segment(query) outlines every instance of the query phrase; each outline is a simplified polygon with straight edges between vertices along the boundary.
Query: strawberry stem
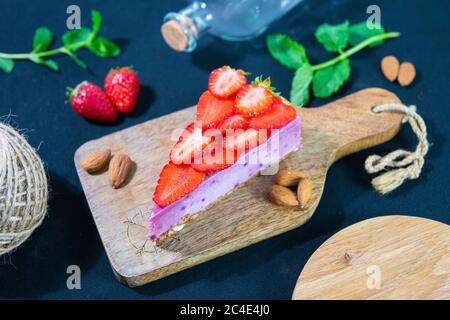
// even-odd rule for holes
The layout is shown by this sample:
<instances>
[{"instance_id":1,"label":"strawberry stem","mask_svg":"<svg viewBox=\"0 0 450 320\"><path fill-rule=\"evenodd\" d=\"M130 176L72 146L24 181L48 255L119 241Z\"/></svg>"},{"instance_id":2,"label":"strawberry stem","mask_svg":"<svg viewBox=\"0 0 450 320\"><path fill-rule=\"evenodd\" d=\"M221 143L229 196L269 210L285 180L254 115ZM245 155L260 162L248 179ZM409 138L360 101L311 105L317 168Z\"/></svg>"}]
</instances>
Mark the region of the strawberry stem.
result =
<instances>
[{"instance_id":1,"label":"strawberry stem","mask_svg":"<svg viewBox=\"0 0 450 320\"><path fill-rule=\"evenodd\" d=\"M262 85L266 87L271 93L275 95L280 95L278 94L280 93L276 92L276 88L271 85L271 81L270 77L268 77L265 79L264 80L261 74L260 76L256 77L252 82L252 84L257 85Z\"/></svg>"}]
</instances>

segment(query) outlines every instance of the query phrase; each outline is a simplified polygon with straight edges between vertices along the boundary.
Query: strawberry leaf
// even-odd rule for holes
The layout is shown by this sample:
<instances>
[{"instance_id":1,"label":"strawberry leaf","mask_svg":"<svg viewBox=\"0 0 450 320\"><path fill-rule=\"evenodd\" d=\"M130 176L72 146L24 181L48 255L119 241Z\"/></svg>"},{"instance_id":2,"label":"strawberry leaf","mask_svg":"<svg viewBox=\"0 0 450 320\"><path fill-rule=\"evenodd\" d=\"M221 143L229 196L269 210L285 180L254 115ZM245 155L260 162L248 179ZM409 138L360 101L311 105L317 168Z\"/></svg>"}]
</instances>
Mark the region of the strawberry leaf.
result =
<instances>
[{"instance_id":1,"label":"strawberry leaf","mask_svg":"<svg viewBox=\"0 0 450 320\"><path fill-rule=\"evenodd\" d=\"M343 50L347 46L349 35L349 22L345 21L344 23L336 25L322 24L324 25L319 26L315 33L315 36L318 42L324 45L324 47L327 51L334 52L339 52Z\"/></svg>"},{"instance_id":2,"label":"strawberry leaf","mask_svg":"<svg viewBox=\"0 0 450 320\"><path fill-rule=\"evenodd\" d=\"M315 96L319 98L326 98L330 96L334 93L338 91L341 86L347 81L350 75L351 69L348 59L344 59L338 63L329 67L316 71L313 78L313 91Z\"/></svg>"},{"instance_id":3,"label":"strawberry leaf","mask_svg":"<svg viewBox=\"0 0 450 320\"><path fill-rule=\"evenodd\" d=\"M384 27L380 25L376 25L369 29L366 21L356 24L350 26L349 31L349 41L350 45L354 46L368 38L377 35L384 33L385 31ZM370 48L381 44L385 41L381 40L370 44Z\"/></svg>"},{"instance_id":4,"label":"strawberry leaf","mask_svg":"<svg viewBox=\"0 0 450 320\"><path fill-rule=\"evenodd\" d=\"M63 41L64 47L71 51L76 51L83 47L85 44L91 33L91 30L83 27L83 28L71 30L67 32L64 34L62 39Z\"/></svg>"},{"instance_id":5,"label":"strawberry leaf","mask_svg":"<svg viewBox=\"0 0 450 320\"><path fill-rule=\"evenodd\" d=\"M52 32L47 28L45 27L41 27L37 29L36 30L34 35L33 44L33 48L32 52L34 53L41 52L47 50L52 42L53 38Z\"/></svg>"},{"instance_id":6,"label":"strawberry leaf","mask_svg":"<svg viewBox=\"0 0 450 320\"><path fill-rule=\"evenodd\" d=\"M300 44L296 42L286 35L278 34L274 34L268 36L266 40L268 49L273 58L286 67L292 69L296 69L302 66L303 64L308 63L308 61L304 47Z\"/></svg>"},{"instance_id":7,"label":"strawberry leaf","mask_svg":"<svg viewBox=\"0 0 450 320\"><path fill-rule=\"evenodd\" d=\"M115 57L119 55L121 51L119 47L115 44L107 39L102 37L100 37L95 39L90 43L88 47L91 52L100 57Z\"/></svg>"},{"instance_id":8,"label":"strawberry leaf","mask_svg":"<svg viewBox=\"0 0 450 320\"><path fill-rule=\"evenodd\" d=\"M0 58L0 70L4 71L6 73L11 73L14 68L15 63L14 62L12 59Z\"/></svg>"},{"instance_id":9,"label":"strawberry leaf","mask_svg":"<svg viewBox=\"0 0 450 320\"><path fill-rule=\"evenodd\" d=\"M313 78L313 72L312 68L309 64L305 64L297 70L293 79L291 88L290 97L291 103L297 106L304 106L309 100L309 88Z\"/></svg>"}]
</instances>

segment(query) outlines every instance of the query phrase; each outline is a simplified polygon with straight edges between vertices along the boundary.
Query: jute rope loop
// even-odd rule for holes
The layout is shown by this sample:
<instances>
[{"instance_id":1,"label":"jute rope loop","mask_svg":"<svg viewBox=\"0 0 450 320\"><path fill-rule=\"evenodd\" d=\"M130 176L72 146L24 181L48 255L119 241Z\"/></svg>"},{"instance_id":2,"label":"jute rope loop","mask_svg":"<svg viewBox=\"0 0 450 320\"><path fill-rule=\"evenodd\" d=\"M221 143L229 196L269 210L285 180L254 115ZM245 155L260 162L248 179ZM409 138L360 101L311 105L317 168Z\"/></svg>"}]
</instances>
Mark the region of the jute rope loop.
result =
<instances>
[{"instance_id":1,"label":"jute rope loop","mask_svg":"<svg viewBox=\"0 0 450 320\"><path fill-rule=\"evenodd\" d=\"M46 173L43 164L41 160L35 151L21 134L8 125L0 122L0 255L7 253L21 245L42 222L47 211L48 187Z\"/></svg>"},{"instance_id":2,"label":"jute rope loop","mask_svg":"<svg viewBox=\"0 0 450 320\"><path fill-rule=\"evenodd\" d=\"M429 148L429 144L427 140L427 133L426 126L421 116L417 114L415 106L407 106L400 104L390 103L376 106L371 110L376 113L388 111L396 111L405 114L403 122L408 122L418 139L418 144L416 150L412 152L400 149L392 152L382 157L378 155L372 155L367 158L365 162L365 168L368 173L377 173L383 170L395 169L386 172L376 177L372 180L373 187L379 192L383 194L389 193L401 185L407 179L411 180L419 177L424 164L424 160Z\"/></svg>"}]
</instances>

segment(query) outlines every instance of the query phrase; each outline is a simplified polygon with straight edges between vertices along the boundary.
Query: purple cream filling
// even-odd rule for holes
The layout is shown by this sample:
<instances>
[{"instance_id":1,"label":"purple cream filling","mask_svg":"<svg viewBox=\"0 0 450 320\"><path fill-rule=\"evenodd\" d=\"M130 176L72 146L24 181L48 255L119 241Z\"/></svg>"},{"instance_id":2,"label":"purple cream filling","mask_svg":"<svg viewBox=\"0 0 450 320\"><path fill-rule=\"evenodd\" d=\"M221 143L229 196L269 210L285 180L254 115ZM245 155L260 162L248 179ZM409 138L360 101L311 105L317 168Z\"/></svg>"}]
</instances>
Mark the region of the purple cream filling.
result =
<instances>
[{"instance_id":1,"label":"purple cream filling","mask_svg":"<svg viewBox=\"0 0 450 320\"><path fill-rule=\"evenodd\" d=\"M162 234L182 222L182 218L186 215L192 215L200 211L219 198L230 191L248 180L262 170L284 157L289 153L299 148L301 141L301 129L300 120L298 117L280 129L269 138L267 142L252 149L240 157L238 161L227 169L208 175L195 191L176 201L165 207L161 207L157 205L153 208L149 221L150 233L150 239L155 240Z\"/></svg>"}]
</instances>

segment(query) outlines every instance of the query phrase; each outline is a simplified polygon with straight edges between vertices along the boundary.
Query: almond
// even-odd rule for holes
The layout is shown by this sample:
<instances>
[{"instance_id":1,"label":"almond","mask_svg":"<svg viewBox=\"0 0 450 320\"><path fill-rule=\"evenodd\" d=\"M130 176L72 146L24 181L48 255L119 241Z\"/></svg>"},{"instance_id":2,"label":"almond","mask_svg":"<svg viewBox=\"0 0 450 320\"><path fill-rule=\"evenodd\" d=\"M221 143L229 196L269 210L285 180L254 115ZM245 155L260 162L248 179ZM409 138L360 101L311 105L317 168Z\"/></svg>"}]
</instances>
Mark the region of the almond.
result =
<instances>
[{"instance_id":1,"label":"almond","mask_svg":"<svg viewBox=\"0 0 450 320\"><path fill-rule=\"evenodd\" d=\"M398 59L394 56L387 56L382 59L381 64L381 69L384 75L388 80L392 82L395 81L398 75L399 71L399 63Z\"/></svg>"},{"instance_id":2,"label":"almond","mask_svg":"<svg viewBox=\"0 0 450 320\"><path fill-rule=\"evenodd\" d=\"M403 62L400 66L399 68L398 81L401 86L407 86L411 84L415 78L416 72L415 68L413 64L409 62Z\"/></svg>"},{"instance_id":3,"label":"almond","mask_svg":"<svg viewBox=\"0 0 450 320\"><path fill-rule=\"evenodd\" d=\"M111 160L108 173L110 185L116 189L120 187L125 181L128 177L132 166L132 162L128 155L121 153L114 156Z\"/></svg>"},{"instance_id":4,"label":"almond","mask_svg":"<svg viewBox=\"0 0 450 320\"><path fill-rule=\"evenodd\" d=\"M298 206L298 201L294 192L291 190L283 186L277 185L272 185L272 186L268 188L268 199L276 204L288 206Z\"/></svg>"},{"instance_id":5,"label":"almond","mask_svg":"<svg viewBox=\"0 0 450 320\"><path fill-rule=\"evenodd\" d=\"M301 178L305 178L306 176L302 171L294 170L280 170L275 177L277 185L288 187L297 185L300 179Z\"/></svg>"},{"instance_id":6,"label":"almond","mask_svg":"<svg viewBox=\"0 0 450 320\"><path fill-rule=\"evenodd\" d=\"M84 157L81 161L80 164L83 169L89 173L94 173L104 168L107 164L110 158L111 153L111 149L101 149L93 152Z\"/></svg>"},{"instance_id":7,"label":"almond","mask_svg":"<svg viewBox=\"0 0 450 320\"><path fill-rule=\"evenodd\" d=\"M311 196L312 192L312 184L310 179L306 178L302 178L299 182L297 189L297 198L300 206L303 210L305 208Z\"/></svg>"}]
</instances>

